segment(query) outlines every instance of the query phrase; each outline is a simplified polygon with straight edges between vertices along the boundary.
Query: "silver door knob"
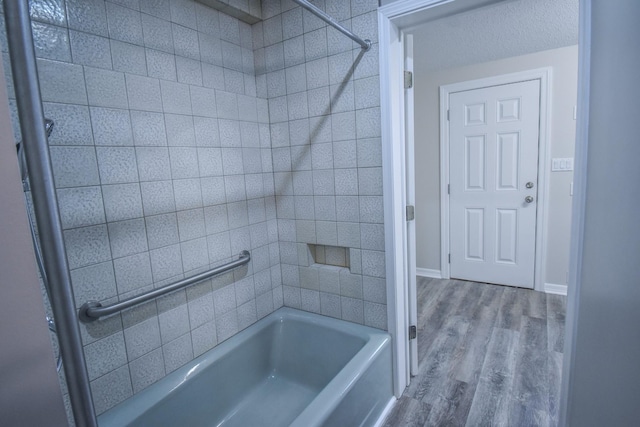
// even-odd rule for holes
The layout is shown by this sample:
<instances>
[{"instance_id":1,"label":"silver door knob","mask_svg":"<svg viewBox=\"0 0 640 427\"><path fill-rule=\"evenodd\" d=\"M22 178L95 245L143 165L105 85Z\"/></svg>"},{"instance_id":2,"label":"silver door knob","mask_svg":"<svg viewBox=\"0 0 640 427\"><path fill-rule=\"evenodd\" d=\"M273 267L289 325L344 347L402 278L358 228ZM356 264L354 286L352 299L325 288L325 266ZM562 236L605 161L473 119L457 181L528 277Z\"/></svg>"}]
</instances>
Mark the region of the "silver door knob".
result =
<instances>
[{"instance_id":1,"label":"silver door knob","mask_svg":"<svg viewBox=\"0 0 640 427\"><path fill-rule=\"evenodd\" d=\"M532 203L534 200L535 199L531 196L527 196L526 198L525 196L525 202L528 203Z\"/></svg>"},{"instance_id":2,"label":"silver door knob","mask_svg":"<svg viewBox=\"0 0 640 427\"><path fill-rule=\"evenodd\" d=\"M527 189L530 189L534 187L534 183L532 182L527 182L525 186L526 186Z\"/></svg>"}]
</instances>

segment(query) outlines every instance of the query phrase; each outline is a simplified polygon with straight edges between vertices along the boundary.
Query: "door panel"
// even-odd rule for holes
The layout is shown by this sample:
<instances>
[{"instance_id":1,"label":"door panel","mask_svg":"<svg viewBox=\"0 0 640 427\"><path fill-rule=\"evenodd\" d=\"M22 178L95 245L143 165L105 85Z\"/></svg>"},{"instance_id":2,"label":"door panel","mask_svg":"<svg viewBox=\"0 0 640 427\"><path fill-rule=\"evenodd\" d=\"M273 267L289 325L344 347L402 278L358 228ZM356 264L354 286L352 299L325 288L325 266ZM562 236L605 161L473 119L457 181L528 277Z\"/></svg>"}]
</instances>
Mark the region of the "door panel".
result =
<instances>
[{"instance_id":1,"label":"door panel","mask_svg":"<svg viewBox=\"0 0 640 427\"><path fill-rule=\"evenodd\" d=\"M477 89L449 94L450 114L450 222L451 274L452 278L533 288L534 279L537 182L538 160L540 85L539 79ZM527 188L526 182L534 183L532 188Z\"/></svg>"}]
</instances>

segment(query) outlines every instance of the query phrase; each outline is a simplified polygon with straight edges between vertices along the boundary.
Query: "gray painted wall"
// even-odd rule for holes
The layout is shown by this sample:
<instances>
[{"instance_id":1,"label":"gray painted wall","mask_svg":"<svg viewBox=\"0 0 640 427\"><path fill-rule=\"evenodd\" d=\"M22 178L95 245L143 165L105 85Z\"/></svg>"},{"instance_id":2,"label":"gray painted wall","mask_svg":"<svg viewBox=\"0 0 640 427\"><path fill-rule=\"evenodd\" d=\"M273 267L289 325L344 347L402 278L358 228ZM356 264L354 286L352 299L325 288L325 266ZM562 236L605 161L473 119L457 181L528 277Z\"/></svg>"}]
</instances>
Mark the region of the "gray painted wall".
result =
<instances>
[{"instance_id":1,"label":"gray painted wall","mask_svg":"<svg viewBox=\"0 0 640 427\"><path fill-rule=\"evenodd\" d=\"M591 51L589 88L590 92L588 146L579 148L580 152L588 149L584 218L584 226L576 232L582 233L583 243L578 272L579 285L569 296L568 319L565 363L569 363L565 376L567 426L636 425L640 416L638 397L640 393L640 341L638 333L640 322L640 228L637 223L640 206L640 167L640 145L637 138L640 133L640 89L636 72L640 67L640 28L637 24L640 17L640 3L635 0L617 1L592 1L591 26Z\"/></svg>"},{"instance_id":2,"label":"gray painted wall","mask_svg":"<svg viewBox=\"0 0 640 427\"><path fill-rule=\"evenodd\" d=\"M446 70L430 71L424 68L428 64L417 62L415 68L415 145L417 268L440 270L440 180L439 87L443 85L543 67L552 67L552 84L550 132L549 144L552 157L574 157L575 123L573 119L573 108L576 103L577 85L577 45ZM547 266L545 283L565 285L569 259L569 242L571 211L570 185L573 177L573 172L550 172L549 184ZM419 47L419 39L413 39Z\"/></svg>"},{"instance_id":3,"label":"gray painted wall","mask_svg":"<svg viewBox=\"0 0 640 427\"><path fill-rule=\"evenodd\" d=\"M67 422L62 396L55 368L54 353L45 320L45 312L29 235L26 212L16 157L5 85L0 85L0 201L0 275L0 347L0 416L2 424L8 426L65 426ZM0 81L5 77L0 69Z\"/></svg>"}]
</instances>

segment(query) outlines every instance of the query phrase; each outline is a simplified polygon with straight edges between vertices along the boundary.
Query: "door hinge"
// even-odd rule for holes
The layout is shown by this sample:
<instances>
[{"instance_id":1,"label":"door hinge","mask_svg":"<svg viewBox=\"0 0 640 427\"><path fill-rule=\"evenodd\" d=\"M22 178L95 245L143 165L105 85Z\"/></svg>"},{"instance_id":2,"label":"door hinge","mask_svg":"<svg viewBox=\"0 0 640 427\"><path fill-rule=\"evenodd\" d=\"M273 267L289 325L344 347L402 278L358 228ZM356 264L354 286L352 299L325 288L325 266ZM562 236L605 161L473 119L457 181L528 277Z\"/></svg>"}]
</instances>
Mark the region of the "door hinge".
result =
<instances>
[{"instance_id":1,"label":"door hinge","mask_svg":"<svg viewBox=\"0 0 640 427\"><path fill-rule=\"evenodd\" d=\"M415 209L413 205L407 205L406 208L406 221L411 221L415 219Z\"/></svg>"},{"instance_id":2,"label":"door hinge","mask_svg":"<svg viewBox=\"0 0 640 427\"><path fill-rule=\"evenodd\" d=\"M450 194L450 184L448 184L447 187L447 194Z\"/></svg>"},{"instance_id":3,"label":"door hinge","mask_svg":"<svg viewBox=\"0 0 640 427\"><path fill-rule=\"evenodd\" d=\"M417 338L417 328L415 325L411 325L409 328L409 340L412 340Z\"/></svg>"},{"instance_id":4,"label":"door hinge","mask_svg":"<svg viewBox=\"0 0 640 427\"><path fill-rule=\"evenodd\" d=\"M448 262L450 265L451 261L451 255L449 252L448 257Z\"/></svg>"},{"instance_id":5,"label":"door hinge","mask_svg":"<svg viewBox=\"0 0 640 427\"><path fill-rule=\"evenodd\" d=\"M447 121L451 120L450 119L450 111L448 108L447 113Z\"/></svg>"},{"instance_id":6,"label":"door hinge","mask_svg":"<svg viewBox=\"0 0 640 427\"><path fill-rule=\"evenodd\" d=\"M404 87L405 89L409 89L413 87L413 73L410 71L404 71Z\"/></svg>"}]
</instances>

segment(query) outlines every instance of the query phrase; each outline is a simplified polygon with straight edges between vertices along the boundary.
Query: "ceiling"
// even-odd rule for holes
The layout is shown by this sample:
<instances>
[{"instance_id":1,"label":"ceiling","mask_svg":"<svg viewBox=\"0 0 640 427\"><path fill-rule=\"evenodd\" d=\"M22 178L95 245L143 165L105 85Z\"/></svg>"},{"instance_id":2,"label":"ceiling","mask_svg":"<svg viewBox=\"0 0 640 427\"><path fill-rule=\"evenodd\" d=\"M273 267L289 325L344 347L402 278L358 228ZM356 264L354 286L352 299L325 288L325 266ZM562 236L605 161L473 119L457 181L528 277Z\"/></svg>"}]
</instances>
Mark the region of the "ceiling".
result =
<instances>
[{"instance_id":1,"label":"ceiling","mask_svg":"<svg viewBox=\"0 0 640 427\"><path fill-rule=\"evenodd\" d=\"M486 6L443 17L434 15L435 19L410 29L406 32L414 35L414 54L415 68L430 71L468 65L578 44L578 0L506 0ZM478 5L478 0L465 3Z\"/></svg>"}]
</instances>

